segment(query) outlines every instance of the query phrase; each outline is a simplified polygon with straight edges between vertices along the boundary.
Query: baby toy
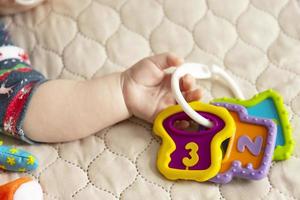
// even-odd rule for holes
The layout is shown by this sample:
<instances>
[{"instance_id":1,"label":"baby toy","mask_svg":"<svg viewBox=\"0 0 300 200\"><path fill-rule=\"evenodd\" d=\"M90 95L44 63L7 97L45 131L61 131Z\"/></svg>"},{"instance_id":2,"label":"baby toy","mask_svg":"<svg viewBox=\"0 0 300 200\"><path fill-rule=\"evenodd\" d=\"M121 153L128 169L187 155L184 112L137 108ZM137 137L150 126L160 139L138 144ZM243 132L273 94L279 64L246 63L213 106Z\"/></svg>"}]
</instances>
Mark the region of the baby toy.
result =
<instances>
[{"instance_id":1,"label":"baby toy","mask_svg":"<svg viewBox=\"0 0 300 200\"><path fill-rule=\"evenodd\" d=\"M246 109L242 106L224 103L216 103L215 105L227 108L234 119L236 126L236 131L233 137L231 137L223 160L221 169L216 177L210 180L219 183L227 183L231 181L234 176L249 179L261 179L266 176L272 160L277 130L275 123L272 120L249 116Z\"/></svg>"},{"instance_id":2,"label":"baby toy","mask_svg":"<svg viewBox=\"0 0 300 200\"><path fill-rule=\"evenodd\" d=\"M154 123L154 132L164 140L158 156L157 166L163 175L172 180L179 179L183 179L201 181L205 181L215 176L219 171L221 167L222 155L221 143L229 137L232 137L235 132L235 124L229 112L224 108L198 102L194 102L189 105L200 114L208 119L213 123L213 127L207 130L199 130L195 132L189 132L182 130L174 129L174 123L178 120L185 120L189 118L182 110L180 106L173 106L168 108L159 114Z\"/></svg>"},{"instance_id":3,"label":"baby toy","mask_svg":"<svg viewBox=\"0 0 300 200\"><path fill-rule=\"evenodd\" d=\"M267 118L271 119L275 122L277 126L277 130L276 145L273 158L275 160L285 160L289 158L293 151L294 146L294 142L292 138L292 131L290 123L288 119L288 113L285 108L282 97L274 90L268 90L254 96L251 100L235 99L226 98L216 99L212 102L224 102L231 103L244 106L248 110L249 115L257 117Z\"/></svg>"},{"instance_id":4,"label":"baby toy","mask_svg":"<svg viewBox=\"0 0 300 200\"><path fill-rule=\"evenodd\" d=\"M34 170L37 168L38 164L37 159L31 154L23 150L9 146L2 145L2 141L1 140L0 147L0 168L6 170L18 172L22 172Z\"/></svg>"},{"instance_id":5,"label":"baby toy","mask_svg":"<svg viewBox=\"0 0 300 200\"><path fill-rule=\"evenodd\" d=\"M43 198L43 194L42 189L38 182L34 181L30 178L26 177L24 177L15 180L6 184L0 186L0 199L3 200L42 200Z\"/></svg>"},{"instance_id":6,"label":"baby toy","mask_svg":"<svg viewBox=\"0 0 300 200\"><path fill-rule=\"evenodd\" d=\"M29 153L23 150L10 146L5 146L1 140L0 142L0 169L5 170L19 172L24 172L34 170L37 168L38 164L36 157ZM11 200L39 200L43 199L43 195L41 187L38 183L30 178L26 177L22 177L13 181L0 186L0 199Z\"/></svg>"},{"instance_id":7,"label":"baby toy","mask_svg":"<svg viewBox=\"0 0 300 200\"><path fill-rule=\"evenodd\" d=\"M218 183L227 183L231 181L233 177L237 177L255 180L264 178L267 175L272 159L279 160L287 159L292 152L294 143L291 134L291 130L286 111L284 107L282 99L279 94L271 90L259 94L249 101L245 100L241 91L232 78L221 68L215 65L208 67L202 64L188 63L176 69L172 76L172 89L176 100L179 105L169 107L159 114L154 123L154 133L162 138L162 144L158 153L157 166L160 172L167 178L172 180L179 179L195 180L201 182L207 180ZM214 105L197 102L187 103L180 91L179 84L179 79L186 74L190 74L198 79L213 79L222 81L228 84L238 99L233 99L225 98L213 100ZM185 130L176 129L174 125L176 121L187 120L192 120L201 125L197 130L192 132Z\"/></svg>"}]
</instances>

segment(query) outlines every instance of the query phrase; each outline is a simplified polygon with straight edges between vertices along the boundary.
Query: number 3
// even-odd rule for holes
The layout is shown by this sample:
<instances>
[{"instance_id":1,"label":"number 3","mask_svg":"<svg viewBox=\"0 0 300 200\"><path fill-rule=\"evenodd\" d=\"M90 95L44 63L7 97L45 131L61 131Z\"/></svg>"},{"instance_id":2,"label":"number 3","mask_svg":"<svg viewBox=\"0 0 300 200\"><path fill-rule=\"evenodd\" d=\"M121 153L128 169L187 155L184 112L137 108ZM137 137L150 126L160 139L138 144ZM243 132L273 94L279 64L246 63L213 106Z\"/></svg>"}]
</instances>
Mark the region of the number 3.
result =
<instances>
[{"instance_id":1,"label":"number 3","mask_svg":"<svg viewBox=\"0 0 300 200\"><path fill-rule=\"evenodd\" d=\"M188 170L190 166L191 167L195 166L198 162L199 161L199 157L197 153L198 151L198 145L194 142L190 142L186 144L185 147L186 150L190 150L189 154L190 158L188 157L184 157L182 160L183 164L186 166L186 170Z\"/></svg>"}]
</instances>

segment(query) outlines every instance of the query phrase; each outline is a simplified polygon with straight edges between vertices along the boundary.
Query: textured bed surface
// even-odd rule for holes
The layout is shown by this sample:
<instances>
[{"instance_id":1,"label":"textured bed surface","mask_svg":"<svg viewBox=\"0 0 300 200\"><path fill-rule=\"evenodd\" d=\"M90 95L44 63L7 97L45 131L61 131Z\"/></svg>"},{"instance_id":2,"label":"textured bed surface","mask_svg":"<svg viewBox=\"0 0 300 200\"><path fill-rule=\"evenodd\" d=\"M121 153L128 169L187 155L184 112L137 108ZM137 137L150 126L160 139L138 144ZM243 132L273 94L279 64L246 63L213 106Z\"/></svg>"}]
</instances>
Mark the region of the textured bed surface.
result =
<instances>
[{"instance_id":1,"label":"textured bed surface","mask_svg":"<svg viewBox=\"0 0 300 200\"><path fill-rule=\"evenodd\" d=\"M184 57L188 61L210 64L215 63L225 68L228 72L240 85L248 98L260 91L270 88L278 90L284 97L294 130L294 137L299 143L300 115L300 8L296 0L228 0L224 1L212 0L92 0L52 0L30 12L5 18L15 42L29 51L32 59L33 65L49 78L87 79L124 69L145 56L166 51L173 51ZM9 138L3 138L7 144L16 144L35 154L40 159L40 165L37 171L29 174L1 173L0 183L28 174L41 183L46 200L63 199L170 199L174 200L181 199L300 199L300 147L296 144L293 156L287 161L273 163L268 177L260 181L248 181L236 180L226 185L178 181L174 182L165 180L157 171L155 165L156 156L160 139L153 137L151 125L136 119L129 119L82 140L64 144L29 146ZM205 93L204 102L216 97L232 96L229 90L217 83L205 82L201 83Z\"/></svg>"}]
</instances>

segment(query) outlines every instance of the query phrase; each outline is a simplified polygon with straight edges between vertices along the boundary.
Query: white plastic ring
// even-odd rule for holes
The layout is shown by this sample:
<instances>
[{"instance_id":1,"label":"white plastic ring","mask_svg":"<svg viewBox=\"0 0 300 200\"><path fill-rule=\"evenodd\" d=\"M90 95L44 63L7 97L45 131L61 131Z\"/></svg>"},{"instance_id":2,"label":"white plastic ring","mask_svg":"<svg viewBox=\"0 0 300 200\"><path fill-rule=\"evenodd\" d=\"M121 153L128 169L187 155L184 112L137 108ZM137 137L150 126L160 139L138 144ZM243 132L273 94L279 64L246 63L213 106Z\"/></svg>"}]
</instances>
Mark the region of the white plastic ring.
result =
<instances>
[{"instance_id":1,"label":"white plastic ring","mask_svg":"<svg viewBox=\"0 0 300 200\"><path fill-rule=\"evenodd\" d=\"M194 111L186 101L181 92L179 84L180 78L187 74L191 75L197 79L209 79L222 80L226 82L230 87L234 93L237 98L244 99L244 97L240 89L233 79L221 68L215 65L211 67L202 64L194 63L186 63L176 69L172 76L171 85L173 94L177 102L182 108L185 113L195 121L200 124L206 127L210 128L213 126L212 122L198 114L196 111Z\"/></svg>"},{"instance_id":2,"label":"white plastic ring","mask_svg":"<svg viewBox=\"0 0 300 200\"><path fill-rule=\"evenodd\" d=\"M17 3L21 5L28 6L30 6L35 4L39 1L35 0L15 0L16 2Z\"/></svg>"}]
</instances>

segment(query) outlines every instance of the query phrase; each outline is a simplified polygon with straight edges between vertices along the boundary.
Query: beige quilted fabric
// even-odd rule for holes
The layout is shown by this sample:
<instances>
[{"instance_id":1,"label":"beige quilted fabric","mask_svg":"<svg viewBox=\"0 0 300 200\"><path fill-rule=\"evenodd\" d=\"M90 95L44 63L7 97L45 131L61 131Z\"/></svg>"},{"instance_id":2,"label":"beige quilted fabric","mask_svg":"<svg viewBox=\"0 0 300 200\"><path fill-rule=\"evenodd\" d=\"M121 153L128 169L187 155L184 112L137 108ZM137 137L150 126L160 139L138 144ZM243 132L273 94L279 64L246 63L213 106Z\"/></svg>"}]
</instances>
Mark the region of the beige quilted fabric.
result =
<instances>
[{"instance_id":1,"label":"beige quilted fabric","mask_svg":"<svg viewBox=\"0 0 300 200\"><path fill-rule=\"evenodd\" d=\"M294 129L296 142L300 142L300 113L300 8L296 0L157 0L51 0L31 12L4 18L8 24L16 43L30 52L34 67L40 70L49 78L86 79L125 69L143 57L166 51L173 51L182 56L188 61L210 64L215 63L225 68L228 72L241 86L247 97L269 88L277 89L284 97ZM151 126L137 119L129 119L82 140L63 144L31 146L25 145L9 138L4 138L7 144L16 144L35 154L40 159L40 165L37 171L28 174L2 173L0 179L2 183L20 176L28 175L41 182L46 200L67 199L83 200L88 199L122 199L126 200L143 199L167 199L171 200L188 199L224 199L228 200L243 199L247 200L266 199L300 199L300 148L297 144L291 160L274 163L267 178L260 181L248 181L236 180L226 185L180 181L175 182L167 181L157 172L155 164L156 154L159 147L159 139L152 136ZM205 92L204 102L216 97L231 96L230 91L218 83L200 82Z\"/></svg>"}]
</instances>

